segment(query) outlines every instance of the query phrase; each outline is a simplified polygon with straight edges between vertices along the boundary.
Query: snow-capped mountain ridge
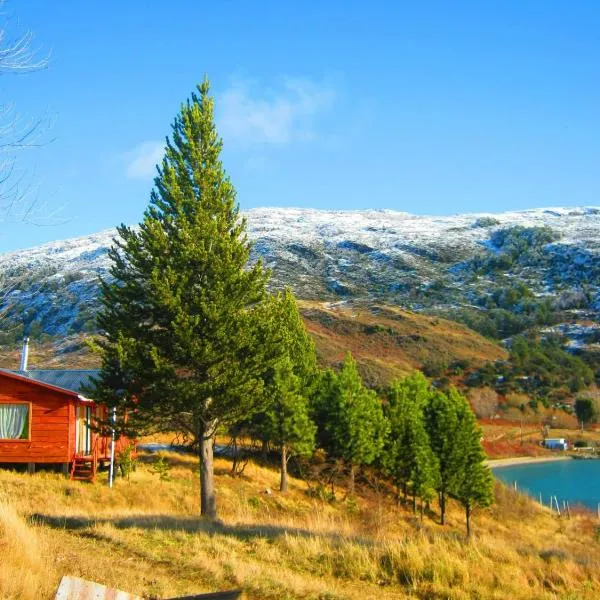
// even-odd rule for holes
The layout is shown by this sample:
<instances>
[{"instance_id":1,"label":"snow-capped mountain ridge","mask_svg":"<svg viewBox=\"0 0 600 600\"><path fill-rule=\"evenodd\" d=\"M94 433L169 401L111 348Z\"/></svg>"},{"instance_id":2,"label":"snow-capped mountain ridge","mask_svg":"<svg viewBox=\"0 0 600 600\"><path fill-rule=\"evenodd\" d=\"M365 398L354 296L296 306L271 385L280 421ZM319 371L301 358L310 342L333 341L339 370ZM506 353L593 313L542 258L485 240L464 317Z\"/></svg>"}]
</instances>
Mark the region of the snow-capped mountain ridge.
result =
<instances>
[{"instance_id":1,"label":"snow-capped mountain ridge","mask_svg":"<svg viewBox=\"0 0 600 600\"><path fill-rule=\"evenodd\" d=\"M416 308L436 304L458 305L471 302L485 280L493 288L495 281L517 278L527 283L536 294L558 294L585 288L591 310L600 304L600 281L596 272L600 266L600 207L536 209L498 213L463 214L448 216L421 216L387 210L328 211L294 208L256 208L245 212L249 237L254 242L254 257L260 255L273 270L273 284L277 287L290 284L301 298L382 300ZM97 275L107 275L109 265L108 250L117 231L110 229L91 235L46 244L0 255L0 272L14 289L9 295L14 317L19 311L40 324L44 331L63 334L90 325L96 306ZM507 255L506 236L500 233L509 228L516 233L508 240L517 248L510 264L503 271L492 261L495 255ZM526 261L519 255L524 247L531 255ZM492 266L488 274L486 260Z\"/></svg>"}]
</instances>

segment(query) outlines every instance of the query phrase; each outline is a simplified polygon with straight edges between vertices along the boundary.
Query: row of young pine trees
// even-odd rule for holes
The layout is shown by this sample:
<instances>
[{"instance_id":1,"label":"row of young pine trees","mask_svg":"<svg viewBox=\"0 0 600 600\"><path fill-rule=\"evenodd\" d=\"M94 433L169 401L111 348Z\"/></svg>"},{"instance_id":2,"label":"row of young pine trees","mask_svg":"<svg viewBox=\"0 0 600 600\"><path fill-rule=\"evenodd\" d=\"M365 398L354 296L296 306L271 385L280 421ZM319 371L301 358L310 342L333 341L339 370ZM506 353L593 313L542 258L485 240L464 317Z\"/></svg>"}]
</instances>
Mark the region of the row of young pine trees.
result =
<instances>
[{"instance_id":1,"label":"row of young pine trees","mask_svg":"<svg viewBox=\"0 0 600 600\"><path fill-rule=\"evenodd\" d=\"M455 388L445 391L435 389L421 372L416 371L411 375L393 382L380 397L364 385L354 359L348 352L340 370L318 370L314 346L304 327L293 295L287 290L273 298L273 314L277 315L279 332L284 332L286 350L280 362L266 371L263 382L265 403L253 416L235 423L228 431L234 437L248 437L276 448L280 457L280 492L288 489L287 465L292 455L310 459L318 448L324 451L328 460L342 462L348 473L348 495L354 495L356 470L369 464L376 474L390 480L396 487L398 499L411 497L414 512L419 506L422 519L425 508L436 498L439 502L441 523L445 523L447 498L452 497L461 503L465 510L467 533L470 534L470 521L473 508L490 506L493 499L493 479L481 445L481 432L469 403Z\"/></svg>"},{"instance_id":2,"label":"row of young pine trees","mask_svg":"<svg viewBox=\"0 0 600 600\"><path fill-rule=\"evenodd\" d=\"M172 127L145 214L138 227L120 226L112 249L110 275L102 284L97 348L102 360L101 372L90 392L99 401L117 409L117 428L130 437L158 431L180 432L189 437L199 453L201 515L217 518L217 496L214 483L213 451L216 434L242 426L260 439L268 440L282 452L282 489L286 487L286 467L290 454L306 455L321 447L330 458L347 463L352 487L356 469L363 465L375 465L403 491L426 504L438 493L443 521L447 497L455 497L465 506L468 521L473 506L484 506L491 501L491 475L484 465L479 432L467 403L458 393L432 390L419 374L391 386L383 402L362 384L353 360L348 356L339 372L317 370L314 347L304 328L292 292L270 294L267 287L270 273L259 260L251 261L245 221L240 215L234 188L221 163L222 143L214 123L214 102L206 79L183 105Z\"/></svg>"}]
</instances>

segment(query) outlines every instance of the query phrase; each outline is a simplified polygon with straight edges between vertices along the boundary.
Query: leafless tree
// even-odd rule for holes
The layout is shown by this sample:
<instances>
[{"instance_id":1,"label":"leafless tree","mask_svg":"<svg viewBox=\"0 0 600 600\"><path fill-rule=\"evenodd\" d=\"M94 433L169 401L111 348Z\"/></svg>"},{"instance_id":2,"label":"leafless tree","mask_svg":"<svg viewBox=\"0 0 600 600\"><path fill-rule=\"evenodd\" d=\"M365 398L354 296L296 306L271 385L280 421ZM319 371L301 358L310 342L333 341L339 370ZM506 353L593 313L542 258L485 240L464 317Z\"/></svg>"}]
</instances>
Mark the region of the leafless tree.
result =
<instances>
[{"instance_id":1,"label":"leafless tree","mask_svg":"<svg viewBox=\"0 0 600 600\"><path fill-rule=\"evenodd\" d=\"M22 117L16 109L15 105L6 98L0 97L0 219L4 220L15 217L31 221L36 202L33 196L30 178L17 168L17 155L22 150L44 144L43 135L48 120L39 118L29 119ZM10 27L14 22L14 18L7 12L5 0L0 0L0 76L28 74L46 68L49 62L49 54L42 54L42 50L36 46L33 32L28 30L12 38L9 32Z\"/></svg>"},{"instance_id":2,"label":"leafless tree","mask_svg":"<svg viewBox=\"0 0 600 600\"><path fill-rule=\"evenodd\" d=\"M22 117L8 98L0 96L0 221L18 219L32 222L35 218L37 200L34 193L30 174L17 168L17 155L24 149L39 146L43 143L47 120L39 118L29 119ZM15 36L10 33L16 20L7 12L5 0L0 0L0 76L22 75L38 71L47 67L49 62L49 54L43 54L40 48L36 46L33 32L29 30ZM19 279L5 280L4 274L0 272L0 321L3 321L10 306L10 295L18 285Z\"/></svg>"}]
</instances>

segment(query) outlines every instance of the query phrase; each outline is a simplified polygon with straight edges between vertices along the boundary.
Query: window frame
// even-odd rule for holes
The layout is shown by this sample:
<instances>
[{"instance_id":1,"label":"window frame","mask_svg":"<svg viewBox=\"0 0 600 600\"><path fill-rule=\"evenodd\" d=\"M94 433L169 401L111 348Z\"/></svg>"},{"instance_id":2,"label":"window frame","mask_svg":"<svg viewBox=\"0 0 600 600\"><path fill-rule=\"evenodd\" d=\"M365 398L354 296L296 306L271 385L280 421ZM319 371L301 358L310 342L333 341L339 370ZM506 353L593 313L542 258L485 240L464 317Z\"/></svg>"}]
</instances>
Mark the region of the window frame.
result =
<instances>
[{"instance_id":1,"label":"window frame","mask_svg":"<svg viewBox=\"0 0 600 600\"><path fill-rule=\"evenodd\" d=\"M24 400L4 400L0 399L0 406L5 405L25 404L28 405L29 413L28 411L27 434L26 438L13 439L7 438L0 438L0 444L5 443L31 443L32 416L32 402Z\"/></svg>"}]
</instances>

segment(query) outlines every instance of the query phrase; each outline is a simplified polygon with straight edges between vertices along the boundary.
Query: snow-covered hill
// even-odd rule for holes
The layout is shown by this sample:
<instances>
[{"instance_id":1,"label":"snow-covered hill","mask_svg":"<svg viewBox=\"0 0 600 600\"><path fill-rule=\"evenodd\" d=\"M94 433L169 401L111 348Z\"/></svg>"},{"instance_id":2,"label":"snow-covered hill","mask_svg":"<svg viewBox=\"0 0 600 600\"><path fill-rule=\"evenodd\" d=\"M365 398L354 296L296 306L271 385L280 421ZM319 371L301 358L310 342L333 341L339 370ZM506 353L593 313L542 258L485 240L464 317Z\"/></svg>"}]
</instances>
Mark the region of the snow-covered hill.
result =
<instances>
[{"instance_id":1,"label":"snow-covered hill","mask_svg":"<svg viewBox=\"0 0 600 600\"><path fill-rule=\"evenodd\" d=\"M336 300L383 300L416 309L448 309L475 304L482 306L481 297L517 282L524 282L536 297L549 297L563 308L582 311L593 318L600 306L600 207L542 209L501 213L470 214L442 217L418 216L398 212L375 210L351 212L285 208L260 208L246 211L250 239L254 242L254 256L260 255L273 270L273 286L291 285L300 297ZM98 275L107 276L109 264L107 252L116 231L108 230L93 235L45 244L34 248L0 255L0 271L4 277L12 319L31 321L48 334L63 334L93 327Z\"/></svg>"}]
</instances>

